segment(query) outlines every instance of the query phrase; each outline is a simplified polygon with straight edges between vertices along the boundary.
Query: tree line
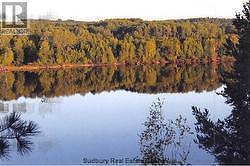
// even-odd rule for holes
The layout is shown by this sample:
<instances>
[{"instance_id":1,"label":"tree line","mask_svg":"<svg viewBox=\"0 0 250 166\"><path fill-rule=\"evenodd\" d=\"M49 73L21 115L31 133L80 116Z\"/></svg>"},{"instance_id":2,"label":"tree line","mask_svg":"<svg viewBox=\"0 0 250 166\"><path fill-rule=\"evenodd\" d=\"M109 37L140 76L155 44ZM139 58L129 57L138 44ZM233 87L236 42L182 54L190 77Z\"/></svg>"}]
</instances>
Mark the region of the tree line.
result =
<instances>
[{"instance_id":1,"label":"tree line","mask_svg":"<svg viewBox=\"0 0 250 166\"><path fill-rule=\"evenodd\" d=\"M0 36L0 65L23 65L32 63L46 65L57 64L100 63L104 64L123 63L144 63L174 61L181 59L195 59L210 60L228 54L224 45L228 40L237 43L238 37L235 33L235 29L232 24L232 20L222 19L205 19L176 20L160 21L144 21L140 19L117 19L105 20L97 22L90 22L64 21L58 20L54 21L46 20L30 20L30 35L4 35Z\"/></svg>"}]
</instances>

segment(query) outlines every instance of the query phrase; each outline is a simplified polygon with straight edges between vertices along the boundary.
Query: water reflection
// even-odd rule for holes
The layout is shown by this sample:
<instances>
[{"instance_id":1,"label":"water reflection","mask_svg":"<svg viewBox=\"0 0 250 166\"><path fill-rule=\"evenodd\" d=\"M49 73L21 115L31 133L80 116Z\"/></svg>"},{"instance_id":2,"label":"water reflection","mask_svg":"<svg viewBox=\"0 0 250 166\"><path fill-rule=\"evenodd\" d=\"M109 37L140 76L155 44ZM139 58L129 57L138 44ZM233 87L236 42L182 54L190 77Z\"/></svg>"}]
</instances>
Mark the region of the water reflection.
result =
<instances>
[{"instance_id":1,"label":"water reflection","mask_svg":"<svg viewBox=\"0 0 250 166\"><path fill-rule=\"evenodd\" d=\"M22 119L21 114L14 112L9 115L5 116L2 120L1 118L0 127L0 159L4 159L9 158L9 153L11 152L13 140L16 144L17 152L22 155L24 154L32 151L32 144L33 146L32 138L40 133L39 127L38 126L35 122L31 121L26 121Z\"/></svg>"},{"instance_id":2,"label":"water reflection","mask_svg":"<svg viewBox=\"0 0 250 166\"><path fill-rule=\"evenodd\" d=\"M208 110L202 111L197 108L193 107L193 111L197 121L198 142L204 149L215 155L219 162L225 164L250 164L250 94L250 90L249 77L245 79L241 78L237 80L231 80L227 83L227 87L223 93L227 100L227 104L231 104L233 108L231 112L231 115L224 119L216 122L210 120Z\"/></svg>"},{"instance_id":3,"label":"water reflection","mask_svg":"<svg viewBox=\"0 0 250 166\"><path fill-rule=\"evenodd\" d=\"M215 105L212 98L215 92L202 92L213 90L221 86L222 73L230 72L231 68L222 64L218 65L214 64L208 65L202 65L178 66L177 65L161 66L144 66L113 68L88 68L71 70L26 72L0 73L0 111L4 114L14 112L21 112L27 117L35 120L43 130L47 133L40 138L34 139L34 143L38 148L30 155L22 159L16 157L12 152L13 160L5 163L12 164L23 163L46 164L78 164L80 159L84 156L102 158L106 157L127 156L138 156L147 164L184 164L195 163L196 159L190 159L190 154L200 152L197 147L193 148L192 134L190 126L193 122L183 118L186 117L190 120L191 112L187 113L190 107L198 102L201 104ZM169 108L170 115L177 113L183 116L165 118L163 114L163 101L159 100L153 103L150 108L149 115L144 123L145 111L148 105L155 97L161 95L165 97L170 101ZM223 103L217 96L218 108L225 108ZM205 160L212 160L205 152L203 153L204 159L200 163ZM144 131L139 129L143 123ZM58 155L62 156L59 161ZM54 97L56 96L66 96L64 97ZM62 151L67 152L62 154ZM120 91L117 89L124 89Z\"/></svg>"},{"instance_id":4,"label":"water reflection","mask_svg":"<svg viewBox=\"0 0 250 166\"><path fill-rule=\"evenodd\" d=\"M158 98L150 107L149 115L146 122L144 124L145 129L139 136L140 149L142 157L142 161L148 164L188 164L188 159L190 151L190 143L184 142L184 138L193 134L190 128L187 123L187 119L180 116L174 121L165 119L162 111L163 109L164 101Z\"/></svg>"},{"instance_id":5,"label":"water reflection","mask_svg":"<svg viewBox=\"0 0 250 166\"><path fill-rule=\"evenodd\" d=\"M41 97L45 96L51 98L57 96L63 96L72 95L78 93L84 95L89 92L96 93L114 90L123 89L135 92L146 93L164 93L169 92L173 93L178 92L182 92L195 91L200 92L204 90L209 91L213 90L221 86L220 79L221 81L221 73L230 70L230 65L226 65L222 64L218 65L214 64L201 64L197 65L180 65L182 66L175 65L153 66L138 66L122 67L86 68L70 70L45 71L33 72L18 72L0 73L0 99L6 101L18 98L22 96L29 97Z\"/></svg>"},{"instance_id":6,"label":"water reflection","mask_svg":"<svg viewBox=\"0 0 250 166\"><path fill-rule=\"evenodd\" d=\"M104 92L98 95L89 94L85 96L77 95L57 99L43 98L37 98L33 99L27 98L21 98L15 101L3 102L11 108L13 103L26 103L27 111L22 114L25 119L31 119L38 123L42 131L47 131L38 137L32 137L34 144L32 153L23 157L18 157L14 151L10 153L12 157L10 161L0 161L1 164L80 164L83 157L101 159L115 157L132 157L136 156L150 163L172 163L181 164L198 163L213 162L213 158L209 157L204 151L198 149L192 141L193 136L185 132L182 137L181 131L189 128L193 128L192 123L193 123L190 108L194 103L213 105L213 99L210 98L214 96L217 103L214 107L223 109L226 108L221 96L215 95L214 92L204 92L200 94L193 92L182 94L141 94L129 92L124 91ZM148 111L151 102L158 97L167 99L167 104L160 106L158 100L155 101L156 110L152 104L152 108ZM44 104L54 104L55 106L51 112L44 112L41 117L41 106ZM195 153L199 156L203 155L203 158L197 159ZM60 104L60 110L57 109ZM13 110L9 110L9 114ZM182 115L181 117L176 115Z\"/></svg>"}]
</instances>

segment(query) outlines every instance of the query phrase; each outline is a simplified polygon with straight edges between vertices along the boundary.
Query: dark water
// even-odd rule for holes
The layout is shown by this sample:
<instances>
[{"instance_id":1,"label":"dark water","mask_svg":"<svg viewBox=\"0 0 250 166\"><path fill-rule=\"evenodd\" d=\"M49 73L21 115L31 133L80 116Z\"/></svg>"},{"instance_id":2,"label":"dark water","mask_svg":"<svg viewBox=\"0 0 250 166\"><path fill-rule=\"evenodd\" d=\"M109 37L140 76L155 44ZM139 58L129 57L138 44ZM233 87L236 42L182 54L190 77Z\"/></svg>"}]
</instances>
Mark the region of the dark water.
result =
<instances>
[{"instance_id":1,"label":"dark water","mask_svg":"<svg viewBox=\"0 0 250 166\"><path fill-rule=\"evenodd\" d=\"M241 163L248 161L249 147L249 138L248 112L239 112L238 109L249 110L249 97L248 82L244 79L235 79L224 76L232 72L230 65L198 65L176 66L156 66L109 68L91 68L72 70L5 73L0 74L1 93L0 114L1 118L17 113L22 121L32 120L40 132L29 134L30 130L19 128L14 125L1 132L0 149L0 164L86 164L86 162L115 164L115 163L128 164L150 163L169 164L211 164L236 162ZM24 134L17 138L5 137L14 133ZM2 129L9 123L10 119L2 119ZM18 139L29 141L22 147Z\"/></svg>"}]
</instances>

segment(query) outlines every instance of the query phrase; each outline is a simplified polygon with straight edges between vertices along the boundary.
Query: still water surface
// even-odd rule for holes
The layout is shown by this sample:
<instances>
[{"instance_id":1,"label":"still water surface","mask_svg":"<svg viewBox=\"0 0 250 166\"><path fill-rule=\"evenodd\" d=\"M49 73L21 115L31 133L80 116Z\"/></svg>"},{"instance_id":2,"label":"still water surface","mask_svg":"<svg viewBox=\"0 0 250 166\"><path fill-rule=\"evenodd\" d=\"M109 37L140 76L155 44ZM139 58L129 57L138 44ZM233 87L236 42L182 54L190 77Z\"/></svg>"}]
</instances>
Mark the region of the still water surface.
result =
<instances>
[{"instance_id":1,"label":"still water surface","mask_svg":"<svg viewBox=\"0 0 250 166\"><path fill-rule=\"evenodd\" d=\"M173 88L169 93L169 88L157 91L155 86L160 86L165 87L166 83L157 84L160 80L156 72L157 79L148 85L146 81L140 83L143 87L138 90L129 84L129 88L120 84L117 89L99 90L96 92L77 93L77 90L70 91L70 93L64 95L59 93L60 95L51 96L51 90L45 91L43 87L31 93L19 93L15 90L18 74L14 73L16 79L13 83L11 90L18 97L8 97L2 97L0 115L2 118L13 112L19 112L23 120L31 120L35 122L41 132L37 135L30 137L32 142L31 151L21 154L17 152L15 141L11 139L8 157L1 157L0 164L80 164L84 163L84 159L96 159L100 160L104 159L145 158L149 153L148 149L157 147L152 144L148 143L149 139L146 139L143 135L144 132L152 131L156 141L160 132L164 132L164 130L147 130L147 124L151 122L156 123L174 121L180 116L187 119L185 125L189 127L192 134L185 135L181 140L181 146L174 151L177 156L172 154L171 149L174 145L168 146L169 142L159 148L169 160L181 160L179 155L183 152L189 152L184 163L195 164L213 164L218 162L214 155L199 147L198 143L194 141L196 139L195 123L197 122L193 113L192 106L196 106L202 109L209 109L210 118L215 121L219 118L222 119L228 117L231 113L232 106L225 104L226 99L217 93L223 91L226 86L215 81L219 76L219 71L216 70L217 75L207 79L203 77L209 74L205 73L201 80L195 80L205 84L202 80L210 81L210 84L217 84L213 90L204 88L198 92L196 87L192 90L172 92ZM162 103L162 108L159 110L156 109L156 113L160 113L158 121L153 115L154 109L150 111L150 106L159 99ZM25 80L24 87L30 88L32 80ZM40 77L34 76L34 81L43 82ZM168 78L171 79L171 74L167 74L164 79ZM75 83L84 85L84 81L79 81ZM150 89L149 93L145 90L145 86ZM110 82L113 87L114 76ZM41 83L36 83L37 86L41 86ZM54 85L49 89L55 89ZM146 144L151 146L142 146ZM33 94L36 92L37 96Z\"/></svg>"}]
</instances>

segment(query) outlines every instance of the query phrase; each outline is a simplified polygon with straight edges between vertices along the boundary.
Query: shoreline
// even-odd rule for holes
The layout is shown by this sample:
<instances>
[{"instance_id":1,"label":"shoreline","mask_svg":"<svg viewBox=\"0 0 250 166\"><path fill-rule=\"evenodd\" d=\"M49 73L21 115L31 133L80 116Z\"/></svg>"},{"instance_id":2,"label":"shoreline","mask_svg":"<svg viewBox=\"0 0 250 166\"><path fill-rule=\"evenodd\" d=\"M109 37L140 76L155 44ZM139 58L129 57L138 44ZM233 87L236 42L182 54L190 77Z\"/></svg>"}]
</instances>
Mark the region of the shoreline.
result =
<instances>
[{"instance_id":1,"label":"shoreline","mask_svg":"<svg viewBox=\"0 0 250 166\"><path fill-rule=\"evenodd\" d=\"M69 69L79 68L90 67L112 67L127 66L132 65L136 66L147 65L153 64L151 65L166 65L170 64L183 65L205 64L212 64L229 63L233 63L235 60L231 58L219 58L221 59L209 60L190 59L184 60L176 60L175 62L163 61L155 61L148 63L135 62L135 63L122 62L118 62L110 64L105 63L91 64L93 63L81 64L65 64L61 65L57 64L46 65L36 64L30 64L19 66L10 65L8 66L0 66L0 73L7 72L16 72L21 71L19 72L28 71L47 70Z\"/></svg>"}]
</instances>

